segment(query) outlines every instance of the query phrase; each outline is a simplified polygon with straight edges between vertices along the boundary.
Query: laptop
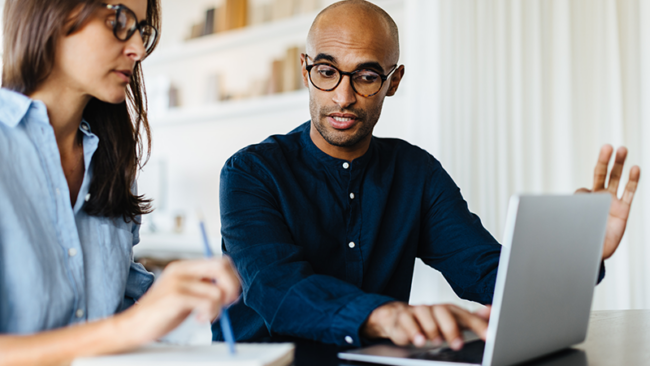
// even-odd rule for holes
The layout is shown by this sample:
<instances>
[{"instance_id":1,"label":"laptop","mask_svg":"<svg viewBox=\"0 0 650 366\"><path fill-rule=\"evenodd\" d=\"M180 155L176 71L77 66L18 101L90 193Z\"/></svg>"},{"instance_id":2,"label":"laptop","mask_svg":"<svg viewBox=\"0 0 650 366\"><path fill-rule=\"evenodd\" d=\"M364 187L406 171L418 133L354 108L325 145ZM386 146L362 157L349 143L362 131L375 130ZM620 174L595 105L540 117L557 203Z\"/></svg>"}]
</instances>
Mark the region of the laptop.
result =
<instances>
[{"instance_id":1,"label":"laptop","mask_svg":"<svg viewBox=\"0 0 650 366\"><path fill-rule=\"evenodd\" d=\"M505 238L498 269L492 310L485 343L473 335L468 337L462 350L454 351L444 345L440 347L402 347L384 344L338 353L338 357L344 360L408 366L462 365L505 366L530 360L558 351L584 341L586 337L593 294L599 271L611 198L609 193L602 194L552 195L514 195L510 200L505 230Z\"/></svg>"}]
</instances>

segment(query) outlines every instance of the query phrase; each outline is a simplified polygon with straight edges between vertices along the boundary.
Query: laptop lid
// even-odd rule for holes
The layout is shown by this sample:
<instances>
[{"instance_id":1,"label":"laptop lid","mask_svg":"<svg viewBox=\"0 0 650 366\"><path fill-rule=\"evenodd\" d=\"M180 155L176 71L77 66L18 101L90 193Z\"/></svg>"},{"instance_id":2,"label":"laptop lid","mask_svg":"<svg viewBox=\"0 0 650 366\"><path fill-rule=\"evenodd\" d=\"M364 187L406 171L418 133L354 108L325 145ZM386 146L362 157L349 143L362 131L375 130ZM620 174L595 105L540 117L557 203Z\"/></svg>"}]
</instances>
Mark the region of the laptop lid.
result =
<instances>
[{"instance_id":1,"label":"laptop lid","mask_svg":"<svg viewBox=\"0 0 650 366\"><path fill-rule=\"evenodd\" d=\"M504 241L496 283L492 315L489 325L483 365L498 366L509 365L544 355L582 342L586 336L592 300L601 262L606 226L612 195L606 194L580 194L564 196L515 196L511 198Z\"/></svg>"},{"instance_id":2,"label":"laptop lid","mask_svg":"<svg viewBox=\"0 0 650 366\"><path fill-rule=\"evenodd\" d=\"M481 347L482 362L460 362L464 364L481 364L485 366L503 366L525 361L580 343L585 340L594 288L597 281L611 196L607 194L579 194L581 195L542 196L524 195L511 197L506 224L505 235L496 282L493 307L484 351ZM339 353L341 359L397 365L426 365L459 364L452 361L429 361L421 358L422 349L381 345Z\"/></svg>"}]
</instances>

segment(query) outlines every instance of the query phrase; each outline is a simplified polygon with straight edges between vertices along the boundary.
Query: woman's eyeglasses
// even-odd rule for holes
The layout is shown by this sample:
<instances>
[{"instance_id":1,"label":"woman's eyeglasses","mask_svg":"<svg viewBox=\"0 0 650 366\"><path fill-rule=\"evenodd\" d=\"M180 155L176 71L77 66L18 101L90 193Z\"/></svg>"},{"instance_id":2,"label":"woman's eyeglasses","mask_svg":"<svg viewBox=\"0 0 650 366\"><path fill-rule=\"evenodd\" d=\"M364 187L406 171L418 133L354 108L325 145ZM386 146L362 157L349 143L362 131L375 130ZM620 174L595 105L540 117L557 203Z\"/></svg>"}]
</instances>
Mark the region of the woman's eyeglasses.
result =
<instances>
[{"instance_id":1,"label":"woman's eyeglasses","mask_svg":"<svg viewBox=\"0 0 650 366\"><path fill-rule=\"evenodd\" d=\"M113 27L113 32L116 38L121 41L126 41L130 39L137 30L141 36L147 56L152 52L157 40L158 30L154 27L148 24L145 20L138 22L137 17L133 11L127 7L121 4L113 5L104 3L103 6L110 10L113 10L115 13L109 17L107 21L109 25Z\"/></svg>"}]
</instances>

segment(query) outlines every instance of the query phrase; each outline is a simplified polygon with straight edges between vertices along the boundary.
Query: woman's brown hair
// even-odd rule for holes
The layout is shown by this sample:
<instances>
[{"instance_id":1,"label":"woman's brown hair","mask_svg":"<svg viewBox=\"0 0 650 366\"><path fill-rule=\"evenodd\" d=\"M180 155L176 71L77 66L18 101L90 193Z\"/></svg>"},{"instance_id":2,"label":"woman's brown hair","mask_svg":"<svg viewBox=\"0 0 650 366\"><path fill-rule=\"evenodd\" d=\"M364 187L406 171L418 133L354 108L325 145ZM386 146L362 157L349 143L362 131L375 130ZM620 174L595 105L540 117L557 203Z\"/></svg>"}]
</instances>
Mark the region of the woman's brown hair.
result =
<instances>
[{"instance_id":1,"label":"woman's brown hair","mask_svg":"<svg viewBox=\"0 0 650 366\"><path fill-rule=\"evenodd\" d=\"M126 95L128 100L119 104L111 104L93 98L84 109L83 117L90 125L91 131L99 137L100 142L93 158L92 176L89 201L85 203L84 210L90 215L116 218L121 217L128 221L135 221L137 216L151 212L150 200L132 191L138 170L148 158L151 149L150 132L146 108L146 98L141 63L137 61ZM62 36L69 35L80 29L101 4L101 0L6 0L4 11L4 26L2 87L27 95L31 94L50 74L54 65L57 40ZM160 30L160 10L158 0L147 0L146 22Z\"/></svg>"}]
</instances>

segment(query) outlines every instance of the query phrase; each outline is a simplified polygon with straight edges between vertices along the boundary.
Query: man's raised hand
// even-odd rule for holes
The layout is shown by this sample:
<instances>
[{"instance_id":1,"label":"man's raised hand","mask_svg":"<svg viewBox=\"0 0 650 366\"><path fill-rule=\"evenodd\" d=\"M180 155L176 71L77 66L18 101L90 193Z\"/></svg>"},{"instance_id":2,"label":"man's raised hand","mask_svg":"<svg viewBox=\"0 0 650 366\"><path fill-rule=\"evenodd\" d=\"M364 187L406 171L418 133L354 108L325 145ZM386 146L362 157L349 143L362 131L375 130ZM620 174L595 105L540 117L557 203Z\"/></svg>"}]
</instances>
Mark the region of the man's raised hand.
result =
<instances>
[{"instance_id":1,"label":"man's raised hand","mask_svg":"<svg viewBox=\"0 0 650 366\"><path fill-rule=\"evenodd\" d=\"M584 188L578 189L575 193L609 192L612 196L612 200L607 225L605 241L603 250L602 259L604 260L612 256L618 247L625 231L631 206L638 184L640 177L640 167L634 166L630 169L629 178L622 196L618 198L618 190L624 165L627 155L627 148L621 147L617 150L613 167L609 173L609 181L606 183L608 172L608 165L614 150L611 145L605 145L601 148L597 164L594 171L594 184L592 190Z\"/></svg>"}]
</instances>

